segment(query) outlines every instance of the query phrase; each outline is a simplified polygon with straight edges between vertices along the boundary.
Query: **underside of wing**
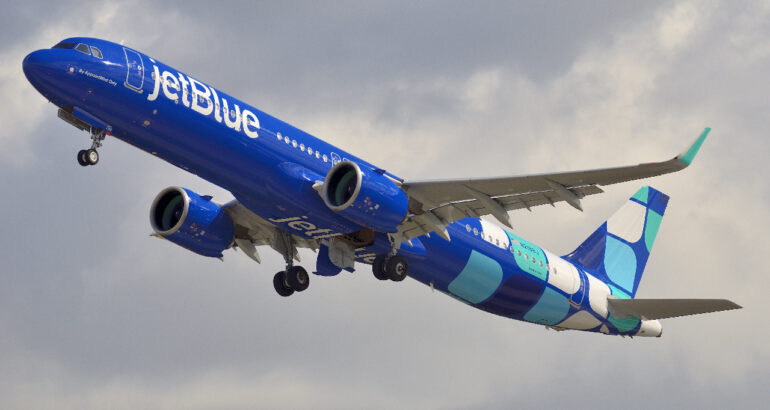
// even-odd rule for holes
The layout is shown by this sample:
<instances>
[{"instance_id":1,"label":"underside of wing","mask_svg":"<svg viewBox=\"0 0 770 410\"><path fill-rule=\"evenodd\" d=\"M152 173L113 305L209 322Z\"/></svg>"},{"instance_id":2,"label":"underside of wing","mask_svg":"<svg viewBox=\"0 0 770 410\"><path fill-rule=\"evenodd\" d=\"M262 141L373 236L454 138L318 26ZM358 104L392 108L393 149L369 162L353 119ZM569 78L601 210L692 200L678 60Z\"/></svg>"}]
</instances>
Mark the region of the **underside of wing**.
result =
<instances>
[{"instance_id":1,"label":"underside of wing","mask_svg":"<svg viewBox=\"0 0 770 410\"><path fill-rule=\"evenodd\" d=\"M647 320L661 319L730 310L742 308L733 302L725 299L609 299L608 302L610 309L615 317L635 317Z\"/></svg>"},{"instance_id":2,"label":"underside of wing","mask_svg":"<svg viewBox=\"0 0 770 410\"><path fill-rule=\"evenodd\" d=\"M673 159L630 166L581 171L521 176L474 179L415 182L404 182L402 187L409 197L409 216L398 229L404 241L430 232L434 232L448 239L446 228L450 223L468 216L475 217L491 215L507 226L512 226L507 212L519 209L529 209L541 205L551 205L563 201L582 211L581 198L603 192L600 186L636 180L675 172L686 168L691 162L711 129L707 127L689 148Z\"/></svg>"},{"instance_id":3,"label":"underside of wing","mask_svg":"<svg viewBox=\"0 0 770 410\"><path fill-rule=\"evenodd\" d=\"M317 251L320 245L318 240L284 232L260 217L235 199L224 206L224 210L232 219L235 225L234 234L234 243L248 256L261 264L261 259L255 247L266 245L283 254L289 253L293 255L293 259L300 261L297 248L308 248Z\"/></svg>"}]
</instances>

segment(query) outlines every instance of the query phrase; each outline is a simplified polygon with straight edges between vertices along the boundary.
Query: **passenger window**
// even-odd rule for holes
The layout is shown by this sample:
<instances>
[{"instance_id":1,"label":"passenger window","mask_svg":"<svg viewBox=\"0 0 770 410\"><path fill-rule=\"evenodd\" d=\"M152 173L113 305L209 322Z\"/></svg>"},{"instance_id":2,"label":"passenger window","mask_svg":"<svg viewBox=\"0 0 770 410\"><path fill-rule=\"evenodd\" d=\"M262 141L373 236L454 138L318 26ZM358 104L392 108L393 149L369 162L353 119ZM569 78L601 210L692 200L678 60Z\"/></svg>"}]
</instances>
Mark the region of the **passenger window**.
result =
<instances>
[{"instance_id":1,"label":"passenger window","mask_svg":"<svg viewBox=\"0 0 770 410\"><path fill-rule=\"evenodd\" d=\"M103 56L101 52L98 48L91 46L91 51L94 57L101 59L103 59ZM154 75L154 72L153 73Z\"/></svg>"},{"instance_id":2,"label":"passenger window","mask_svg":"<svg viewBox=\"0 0 770 410\"><path fill-rule=\"evenodd\" d=\"M74 48L77 50L87 55L91 55L91 53L88 46L82 43L80 43Z\"/></svg>"}]
</instances>

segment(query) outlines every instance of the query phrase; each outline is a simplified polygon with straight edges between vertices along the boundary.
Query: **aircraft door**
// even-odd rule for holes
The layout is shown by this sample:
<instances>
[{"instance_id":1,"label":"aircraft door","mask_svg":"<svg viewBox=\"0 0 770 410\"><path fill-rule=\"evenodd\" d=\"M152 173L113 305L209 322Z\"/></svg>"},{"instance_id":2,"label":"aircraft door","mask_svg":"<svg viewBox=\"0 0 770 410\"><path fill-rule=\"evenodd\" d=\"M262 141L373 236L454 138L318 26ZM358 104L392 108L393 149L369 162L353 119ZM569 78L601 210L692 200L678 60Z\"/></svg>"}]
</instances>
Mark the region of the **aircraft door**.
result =
<instances>
[{"instance_id":1,"label":"aircraft door","mask_svg":"<svg viewBox=\"0 0 770 410\"><path fill-rule=\"evenodd\" d=\"M141 94L144 78L144 67L141 55L135 51L127 48L123 48L126 59L127 75L124 85L128 88Z\"/></svg>"},{"instance_id":2,"label":"aircraft door","mask_svg":"<svg viewBox=\"0 0 770 410\"><path fill-rule=\"evenodd\" d=\"M582 304L585 293L585 281L586 283L585 274L579 269L577 269L577 279L579 282L579 287L577 291L571 295L569 300L570 304L571 304L577 308Z\"/></svg>"}]
</instances>

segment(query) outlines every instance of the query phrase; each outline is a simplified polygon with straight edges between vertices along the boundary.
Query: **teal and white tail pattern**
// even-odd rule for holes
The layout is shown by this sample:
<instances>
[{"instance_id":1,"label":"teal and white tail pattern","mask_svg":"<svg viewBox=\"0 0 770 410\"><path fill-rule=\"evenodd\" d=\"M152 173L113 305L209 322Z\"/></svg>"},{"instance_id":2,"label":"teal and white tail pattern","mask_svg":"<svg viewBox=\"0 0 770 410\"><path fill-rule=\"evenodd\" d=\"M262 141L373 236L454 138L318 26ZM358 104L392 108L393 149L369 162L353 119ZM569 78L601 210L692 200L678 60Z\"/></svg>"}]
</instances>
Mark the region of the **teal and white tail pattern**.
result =
<instances>
[{"instance_id":1,"label":"teal and white tail pattern","mask_svg":"<svg viewBox=\"0 0 770 410\"><path fill-rule=\"evenodd\" d=\"M609 285L613 294L621 298L634 298L667 205L669 197L651 187L646 186L637 191L632 197L573 252L564 257L570 261L581 266Z\"/></svg>"}]
</instances>

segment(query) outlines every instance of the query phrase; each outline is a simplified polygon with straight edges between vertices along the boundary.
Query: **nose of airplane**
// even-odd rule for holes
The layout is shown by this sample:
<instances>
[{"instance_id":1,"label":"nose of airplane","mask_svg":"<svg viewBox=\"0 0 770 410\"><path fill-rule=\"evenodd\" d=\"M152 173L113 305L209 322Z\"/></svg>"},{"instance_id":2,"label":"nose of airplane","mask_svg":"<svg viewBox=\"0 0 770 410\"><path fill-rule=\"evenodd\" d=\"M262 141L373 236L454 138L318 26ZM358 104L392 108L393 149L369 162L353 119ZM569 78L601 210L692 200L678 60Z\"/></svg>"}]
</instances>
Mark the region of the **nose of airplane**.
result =
<instances>
[{"instance_id":1,"label":"nose of airplane","mask_svg":"<svg viewBox=\"0 0 770 410\"><path fill-rule=\"evenodd\" d=\"M40 86L44 79L46 77L51 74L50 59L50 50L43 49L32 52L25 57L22 64L24 73L28 80L35 86Z\"/></svg>"}]
</instances>

